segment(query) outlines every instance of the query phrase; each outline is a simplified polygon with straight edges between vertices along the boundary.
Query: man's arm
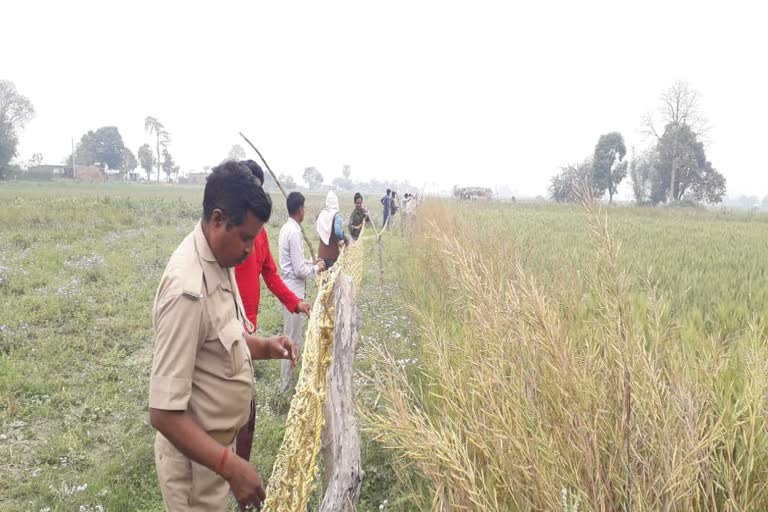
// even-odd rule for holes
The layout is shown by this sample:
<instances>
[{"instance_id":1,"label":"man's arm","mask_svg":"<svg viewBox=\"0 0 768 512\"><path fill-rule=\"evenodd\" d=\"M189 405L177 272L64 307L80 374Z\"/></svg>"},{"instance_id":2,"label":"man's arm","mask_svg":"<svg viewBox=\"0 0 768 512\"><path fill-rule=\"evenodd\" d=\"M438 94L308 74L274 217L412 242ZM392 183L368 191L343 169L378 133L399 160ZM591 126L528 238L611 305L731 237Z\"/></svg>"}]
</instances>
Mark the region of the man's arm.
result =
<instances>
[{"instance_id":1,"label":"man's arm","mask_svg":"<svg viewBox=\"0 0 768 512\"><path fill-rule=\"evenodd\" d=\"M304 258L303 241L299 232L292 232L288 238L290 259L294 275L300 279L304 279L315 276L318 272L320 270L317 265L308 264Z\"/></svg>"},{"instance_id":2,"label":"man's arm","mask_svg":"<svg viewBox=\"0 0 768 512\"><path fill-rule=\"evenodd\" d=\"M150 408L150 423L183 454L190 459L218 473L228 482L235 497L241 505L259 504L265 500L266 496L261 476L249 463L220 444L207 434L197 422L186 411L166 410Z\"/></svg>"},{"instance_id":3,"label":"man's arm","mask_svg":"<svg viewBox=\"0 0 768 512\"><path fill-rule=\"evenodd\" d=\"M246 334L245 337L252 359L257 360L280 359L287 359L292 361L291 367L295 367L298 361L299 352L297 347L294 342L285 336L278 336L266 338L253 335Z\"/></svg>"},{"instance_id":4,"label":"man's arm","mask_svg":"<svg viewBox=\"0 0 768 512\"><path fill-rule=\"evenodd\" d=\"M337 215L334 220L334 231L336 236L338 240L348 244L349 242L348 238L345 235L343 229L343 223L340 215Z\"/></svg>"},{"instance_id":5,"label":"man's arm","mask_svg":"<svg viewBox=\"0 0 768 512\"><path fill-rule=\"evenodd\" d=\"M200 324L203 313L202 300L186 294L175 294L158 305L155 323L155 341L152 370L150 380L150 423L183 454L192 460L216 471L229 481L236 498L242 503L260 503L264 498L264 491L260 476L247 462L234 455L230 457L223 454L227 449L210 437L186 411L190 395L198 345L201 339Z\"/></svg>"},{"instance_id":6,"label":"man's arm","mask_svg":"<svg viewBox=\"0 0 768 512\"><path fill-rule=\"evenodd\" d=\"M262 276L268 288L289 311L297 313L302 302L300 298L295 295L285 284L279 275L267 242L266 246L264 259L262 267Z\"/></svg>"}]
</instances>

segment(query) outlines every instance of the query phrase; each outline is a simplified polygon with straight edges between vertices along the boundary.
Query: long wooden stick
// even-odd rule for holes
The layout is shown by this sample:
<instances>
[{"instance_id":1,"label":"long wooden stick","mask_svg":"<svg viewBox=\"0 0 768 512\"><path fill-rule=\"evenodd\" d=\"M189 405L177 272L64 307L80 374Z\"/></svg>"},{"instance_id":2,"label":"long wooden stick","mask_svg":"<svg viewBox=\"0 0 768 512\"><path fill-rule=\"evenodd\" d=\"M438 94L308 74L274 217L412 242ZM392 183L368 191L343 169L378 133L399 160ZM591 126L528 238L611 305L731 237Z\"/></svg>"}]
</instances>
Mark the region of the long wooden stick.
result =
<instances>
[{"instance_id":1,"label":"long wooden stick","mask_svg":"<svg viewBox=\"0 0 768 512\"><path fill-rule=\"evenodd\" d=\"M287 199L288 195L276 175L272 170L260 152L250 140L241 132L239 132L240 136L247 142L258 155L264 164L267 170L273 178L275 182L286 199ZM313 263L316 259L314 251L305 233L301 224L299 224L302 236L308 248L313 261Z\"/></svg>"}]
</instances>

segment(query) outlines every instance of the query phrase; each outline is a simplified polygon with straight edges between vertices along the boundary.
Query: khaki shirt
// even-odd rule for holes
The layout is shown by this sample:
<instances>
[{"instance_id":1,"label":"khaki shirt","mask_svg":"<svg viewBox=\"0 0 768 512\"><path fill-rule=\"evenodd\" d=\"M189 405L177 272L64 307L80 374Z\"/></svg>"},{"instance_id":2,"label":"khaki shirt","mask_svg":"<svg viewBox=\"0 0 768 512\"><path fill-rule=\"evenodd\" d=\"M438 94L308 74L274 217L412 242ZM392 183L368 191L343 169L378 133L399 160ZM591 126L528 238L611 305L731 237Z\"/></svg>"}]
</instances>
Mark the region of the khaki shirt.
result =
<instances>
[{"instance_id":1,"label":"khaki shirt","mask_svg":"<svg viewBox=\"0 0 768 512\"><path fill-rule=\"evenodd\" d=\"M242 427L248 420L253 389L253 373L250 352L245 341L245 331L252 332L253 327L245 316L233 270L223 268L218 264L198 222L192 233L185 238L172 255L162 276L153 307L153 319L155 334L153 362L150 380L149 406L158 410L187 410L206 431L225 431Z\"/></svg>"}]
</instances>

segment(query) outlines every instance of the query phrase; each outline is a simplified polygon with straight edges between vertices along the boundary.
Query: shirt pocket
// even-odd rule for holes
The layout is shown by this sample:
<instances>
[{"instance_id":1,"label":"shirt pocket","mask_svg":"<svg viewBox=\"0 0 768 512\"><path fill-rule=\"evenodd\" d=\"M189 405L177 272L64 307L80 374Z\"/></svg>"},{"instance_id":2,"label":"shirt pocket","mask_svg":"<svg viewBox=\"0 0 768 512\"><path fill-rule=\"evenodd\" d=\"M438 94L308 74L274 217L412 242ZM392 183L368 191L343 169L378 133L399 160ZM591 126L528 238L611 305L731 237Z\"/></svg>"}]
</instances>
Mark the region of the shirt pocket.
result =
<instances>
[{"instance_id":1,"label":"shirt pocket","mask_svg":"<svg viewBox=\"0 0 768 512\"><path fill-rule=\"evenodd\" d=\"M245 351L245 339L244 328L237 319L232 319L219 329L218 334L218 342L223 346L225 353L225 373L227 377L233 377L239 373L246 362Z\"/></svg>"}]
</instances>

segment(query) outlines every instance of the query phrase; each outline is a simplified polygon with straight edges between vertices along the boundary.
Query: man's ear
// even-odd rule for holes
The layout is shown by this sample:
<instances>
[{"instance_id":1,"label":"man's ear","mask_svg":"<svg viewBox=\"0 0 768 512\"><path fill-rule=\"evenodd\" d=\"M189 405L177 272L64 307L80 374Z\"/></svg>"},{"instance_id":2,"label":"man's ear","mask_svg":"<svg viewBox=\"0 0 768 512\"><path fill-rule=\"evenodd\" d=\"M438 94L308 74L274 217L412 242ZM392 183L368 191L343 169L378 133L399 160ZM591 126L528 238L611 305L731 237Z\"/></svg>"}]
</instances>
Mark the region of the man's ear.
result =
<instances>
[{"instance_id":1,"label":"man's ear","mask_svg":"<svg viewBox=\"0 0 768 512\"><path fill-rule=\"evenodd\" d=\"M225 225L227 221L227 217L222 210L217 208L218 209L214 209L211 215L211 221L215 224L213 225L217 226Z\"/></svg>"}]
</instances>

